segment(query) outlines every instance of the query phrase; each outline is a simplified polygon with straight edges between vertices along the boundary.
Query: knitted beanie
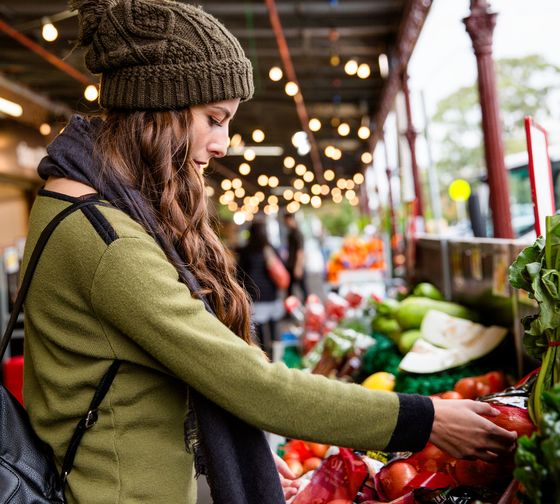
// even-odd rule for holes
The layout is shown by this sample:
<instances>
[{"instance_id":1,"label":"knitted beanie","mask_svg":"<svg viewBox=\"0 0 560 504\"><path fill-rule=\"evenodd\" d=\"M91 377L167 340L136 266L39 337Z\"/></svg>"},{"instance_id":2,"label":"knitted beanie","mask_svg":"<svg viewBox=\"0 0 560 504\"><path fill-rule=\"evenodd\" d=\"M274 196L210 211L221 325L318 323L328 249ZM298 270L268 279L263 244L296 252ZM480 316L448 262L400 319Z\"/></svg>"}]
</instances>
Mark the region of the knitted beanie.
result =
<instances>
[{"instance_id":1,"label":"knitted beanie","mask_svg":"<svg viewBox=\"0 0 560 504\"><path fill-rule=\"evenodd\" d=\"M86 47L86 65L93 74L101 74L99 105L109 109L140 110L167 110L237 98L243 101L250 99L254 90L251 64L237 39L215 18L198 7L165 0L70 0L71 7L78 10L80 25L79 45Z\"/></svg>"}]
</instances>

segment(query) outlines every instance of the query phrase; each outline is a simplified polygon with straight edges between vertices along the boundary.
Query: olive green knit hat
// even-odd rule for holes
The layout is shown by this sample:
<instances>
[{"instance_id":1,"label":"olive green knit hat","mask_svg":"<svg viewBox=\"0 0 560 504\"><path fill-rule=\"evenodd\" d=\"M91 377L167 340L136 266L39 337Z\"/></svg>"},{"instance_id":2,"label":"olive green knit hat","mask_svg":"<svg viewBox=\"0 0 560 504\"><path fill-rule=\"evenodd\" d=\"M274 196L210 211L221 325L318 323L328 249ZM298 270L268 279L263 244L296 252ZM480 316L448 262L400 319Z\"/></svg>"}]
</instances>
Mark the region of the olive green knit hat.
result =
<instances>
[{"instance_id":1,"label":"olive green knit hat","mask_svg":"<svg viewBox=\"0 0 560 504\"><path fill-rule=\"evenodd\" d=\"M238 98L244 101L251 98L254 90L251 64L237 39L215 18L198 7L165 0L70 0L71 7L78 10L80 25L79 45L86 47L86 65L93 74L101 74L99 105L109 109L140 110L159 110L178 109L193 105Z\"/></svg>"}]
</instances>

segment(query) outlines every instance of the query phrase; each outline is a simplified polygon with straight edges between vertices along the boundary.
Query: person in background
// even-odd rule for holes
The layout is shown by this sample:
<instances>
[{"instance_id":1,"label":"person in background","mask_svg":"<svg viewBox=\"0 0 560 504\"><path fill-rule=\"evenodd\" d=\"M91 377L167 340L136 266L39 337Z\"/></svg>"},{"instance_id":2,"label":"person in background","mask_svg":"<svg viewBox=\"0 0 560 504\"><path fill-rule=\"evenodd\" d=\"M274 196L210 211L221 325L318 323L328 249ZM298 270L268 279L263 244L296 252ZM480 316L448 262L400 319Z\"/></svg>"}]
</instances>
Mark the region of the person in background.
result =
<instances>
[{"instance_id":1,"label":"person in background","mask_svg":"<svg viewBox=\"0 0 560 504\"><path fill-rule=\"evenodd\" d=\"M272 343L276 337L276 323L282 316L282 303L278 298L278 290L267 270L265 253L276 253L269 241L267 236L266 223L261 220L253 220L249 230L250 235L247 244L238 251L238 263L241 279L252 300L253 319L259 344L270 358L272 354Z\"/></svg>"},{"instance_id":2,"label":"person in background","mask_svg":"<svg viewBox=\"0 0 560 504\"><path fill-rule=\"evenodd\" d=\"M50 146L38 169L46 183L33 204L22 270L26 270L30 255L48 222L75 203L88 203L59 224L42 252L25 304L25 356L24 395L33 431L51 448L59 471L78 420L88 418L88 425L65 483L67 504L143 503L196 504L196 474L206 474L215 504L282 504L295 492L284 466L274 460L263 430L287 437L355 448L420 451L429 440L452 455L493 460L514 448L516 436L480 415L499 415L492 405L465 400L433 400L428 397L371 390L270 362L252 341L250 299L237 281L235 264L210 224L202 165L226 154L230 124L241 102L253 96L252 67L238 41L217 19L195 6L171 1L131 0L73 0L80 24L79 44L86 49L86 65L92 73L101 74L100 97L104 118L74 116ZM86 414L98 382L115 363L121 365L94 417Z\"/></svg>"},{"instance_id":3,"label":"person in background","mask_svg":"<svg viewBox=\"0 0 560 504\"><path fill-rule=\"evenodd\" d=\"M304 302L308 295L308 292L305 276L305 271L304 238L298 226L294 213L286 213L284 216L284 222L288 230L287 240L288 250L288 254L286 264L287 269L290 274L290 283L287 294L290 295L295 294L295 286L299 287Z\"/></svg>"}]
</instances>

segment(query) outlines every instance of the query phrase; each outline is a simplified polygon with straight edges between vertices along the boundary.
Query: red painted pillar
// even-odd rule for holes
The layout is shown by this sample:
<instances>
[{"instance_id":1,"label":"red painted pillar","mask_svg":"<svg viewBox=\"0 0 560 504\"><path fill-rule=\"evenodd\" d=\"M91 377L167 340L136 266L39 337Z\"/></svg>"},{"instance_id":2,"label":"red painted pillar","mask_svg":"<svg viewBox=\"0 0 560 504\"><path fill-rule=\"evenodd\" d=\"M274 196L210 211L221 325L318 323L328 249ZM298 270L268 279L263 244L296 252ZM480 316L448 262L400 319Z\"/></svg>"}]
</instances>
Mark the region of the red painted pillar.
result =
<instances>
[{"instance_id":1,"label":"red painted pillar","mask_svg":"<svg viewBox=\"0 0 560 504\"><path fill-rule=\"evenodd\" d=\"M408 76L405 70L402 76L402 89L405 100L405 104L407 120L407 127L404 135L409 145L414 186L416 201L415 209L416 209L415 215L424 217L422 187L417 162L415 150L415 142L417 134L413 125L409 91L408 84Z\"/></svg>"},{"instance_id":2,"label":"red painted pillar","mask_svg":"<svg viewBox=\"0 0 560 504\"><path fill-rule=\"evenodd\" d=\"M486 162L490 193L490 203L493 218L494 236L498 238L513 238L513 232L510 207L508 179L504 161L504 150L494 63L492 56L493 31L496 23L497 14L490 12L487 0L470 0L471 14L464 21L467 31L471 37L477 62L478 72L478 84L482 117L482 121Z\"/></svg>"}]
</instances>

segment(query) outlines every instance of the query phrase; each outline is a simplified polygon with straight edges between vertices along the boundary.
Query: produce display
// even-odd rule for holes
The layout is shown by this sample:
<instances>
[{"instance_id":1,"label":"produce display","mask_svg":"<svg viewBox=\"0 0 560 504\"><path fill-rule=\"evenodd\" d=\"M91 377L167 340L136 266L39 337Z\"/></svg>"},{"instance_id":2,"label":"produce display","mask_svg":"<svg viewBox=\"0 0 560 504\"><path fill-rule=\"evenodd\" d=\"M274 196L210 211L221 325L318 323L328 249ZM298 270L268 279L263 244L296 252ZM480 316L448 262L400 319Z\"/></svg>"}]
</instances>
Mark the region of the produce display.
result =
<instances>
[{"instance_id":1,"label":"produce display","mask_svg":"<svg viewBox=\"0 0 560 504\"><path fill-rule=\"evenodd\" d=\"M498 349L508 330L496 326L486 327L477 323L476 313L467 307L443 301L441 294L434 286L424 283L415 287L410 295L401 300L362 297L352 292L343 298L332 292L324 303L314 295L303 304L288 298L286 305L297 322L301 356L298 367L334 379L355 382L374 390L391 390L429 395L435 400L459 399L464 398L490 401L502 414L488 419L507 429L517 431L520 438L533 434L535 428L527 410L529 384L511 388L511 379L506 370L496 367ZM422 451L414 454L406 453L357 452L343 448L320 445L320 454L315 453L314 444L300 440L287 440L286 445L280 447L280 454L305 482L292 502L296 504L373 504L388 502L395 504L439 502L481 502L496 503L512 480L515 465L513 457L498 464L456 459L429 443ZM414 372L409 371L405 360L423 345L430 345L431 356L438 354L432 348L445 353L447 361L436 370L413 366ZM542 446L540 442L527 445L525 440L519 444L526 447L525 465L534 459L530 454Z\"/></svg>"},{"instance_id":2,"label":"produce display","mask_svg":"<svg viewBox=\"0 0 560 504\"><path fill-rule=\"evenodd\" d=\"M371 238L367 239L356 237L347 237L344 241L340 250L332 253L327 263L327 278L330 283L338 283L340 271L346 270L369 269L385 269L383 250L383 241L377 238Z\"/></svg>"}]
</instances>

